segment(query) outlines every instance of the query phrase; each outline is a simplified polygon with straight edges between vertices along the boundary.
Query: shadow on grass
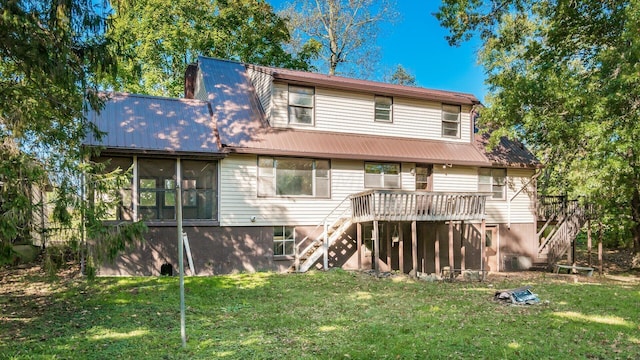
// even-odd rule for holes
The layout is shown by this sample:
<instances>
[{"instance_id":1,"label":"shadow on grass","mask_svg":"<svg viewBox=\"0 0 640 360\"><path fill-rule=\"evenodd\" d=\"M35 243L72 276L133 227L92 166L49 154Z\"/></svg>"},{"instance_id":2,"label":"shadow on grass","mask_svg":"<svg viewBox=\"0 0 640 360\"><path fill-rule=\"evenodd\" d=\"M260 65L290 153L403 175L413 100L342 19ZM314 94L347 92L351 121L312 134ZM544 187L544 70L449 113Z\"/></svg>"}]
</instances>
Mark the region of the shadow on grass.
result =
<instances>
[{"instance_id":1,"label":"shadow on grass","mask_svg":"<svg viewBox=\"0 0 640 360\"><path fill-rule=\"evenodd\" d=\"M23 323L19 337L3 338L0 353L19 358L42 357L77 358L204 358L246 359L425 358L508 358L514 357L563 358L640 358L638 343L638 290L609 284L596 287L561 283L533 282L534 289L547 304L527 307L502 305L491 301L494 289L486 283L426 283L407 280L395 281L342 271L313 272L302 275L286 275L266 273L187 278L185 282L188 346L183 350L180 346L178 278L102 278L93 283L75 284L53 297L50 307L36 319ZM515 287L521 284L505 282L500 286Z\"/></svg>"}]
</instances>

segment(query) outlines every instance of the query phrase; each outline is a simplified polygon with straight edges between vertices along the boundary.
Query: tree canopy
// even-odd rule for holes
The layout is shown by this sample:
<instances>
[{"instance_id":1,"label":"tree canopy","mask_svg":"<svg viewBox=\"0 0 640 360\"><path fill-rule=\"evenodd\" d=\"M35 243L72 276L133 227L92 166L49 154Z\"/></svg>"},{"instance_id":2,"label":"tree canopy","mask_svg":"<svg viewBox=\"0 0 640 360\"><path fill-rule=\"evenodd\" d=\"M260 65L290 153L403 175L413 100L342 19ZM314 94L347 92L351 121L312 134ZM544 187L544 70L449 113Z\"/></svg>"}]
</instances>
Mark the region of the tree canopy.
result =
<instances>
[{"instance_id":1,"label":"tree canopy","mask_svg":"<svg viewBox=\"0 0 640 360\"><path fill-rule=\"evenodd\" d=\"M392 74L388 76L386 81L393 84L403 85L410 86L416 86L416 80L415 76L410 73L402 65L398 64Z\"/></svg>"},{"instance_id":2,"label":"tree canopy","mask_svg":"<svg viewBox=\"0 0 640 360\"><path fill-rule=\"evenodd\" d=\"M486 72L490 93L486 101L487 108L481 113L480 126L493 131L494 136L511 135L525 140L545 162L547 169L541 180L541 189L552 192L561 191L576 195L585 194L600 205L599 217L606 223L610 235L616 235L621 244L634 244L636 254L640 252L640 119L640 0L586 0L582 1L552 0L545 1L521 0L483 1L479 0L444 0L436 16L450 31L448 39L452 45L478 35L485 46L479 55Z\"/></svg>"},{"instance_id":3,"label":"tree canopy","mask_svg":"<svg viewBox=\"0 0 640 360\"><path fill-rule=\"evenodd\" d=\"M320 44L320 60L313 64L319 69L331 75L340 74L345 74L357 77L367 77L377 62L380 50L376 43L380 30L380 24L393 21L398 15L395 9L395 2L391 0L293 0L290 4L281 14L289 21L295 44L303 44L309 46Z\"/></svg>"},{"instance_id":4,"label":"tree canopy","mask_svg":"<svg viewBox=\"0 0 640 360\"><path fill-rule=\"evenodd\" d=\"M0 218L0 248L7 249L14 241L28 241L29 231L25 227L36 205L31 195L31 188L49 185L56 190L49 206L53 208L51 221L66 227L80 227L84 224L89 232L98 228L100 211L88 212L89 205L82 196L82 178L88 165L83 161L88 154L81 145L86 133L97 131L84 116L88 108L100 109L101 103L97 91L99 78L115 69L115 62L103 36L105 25L103 8L94 8L93 2L66 0L1 0L0 31L0 139ZM119 237L115 245L127 243ZM142 229L136 224L135 229Z\"/></svg>"},{"instance_id":5,"label":"tree canopy","mask_svg":"<svg viewBox=\"0 0 640 360\"><path fill-rule=\"evenodd\" d=\"M265 65L307 70L309 62L318 49L309 46L301 49L296 55L285 50L285 45L290 39L289 31L284 20L277 16L270 5L262 0L114 0L113 13L110 17L110 26L106 35L118 57L118 72L110 81L117 90L154 95L181 96L183 92L184 72L188 64L192 63L201 55Z\"/></svg>"}]
</instances>

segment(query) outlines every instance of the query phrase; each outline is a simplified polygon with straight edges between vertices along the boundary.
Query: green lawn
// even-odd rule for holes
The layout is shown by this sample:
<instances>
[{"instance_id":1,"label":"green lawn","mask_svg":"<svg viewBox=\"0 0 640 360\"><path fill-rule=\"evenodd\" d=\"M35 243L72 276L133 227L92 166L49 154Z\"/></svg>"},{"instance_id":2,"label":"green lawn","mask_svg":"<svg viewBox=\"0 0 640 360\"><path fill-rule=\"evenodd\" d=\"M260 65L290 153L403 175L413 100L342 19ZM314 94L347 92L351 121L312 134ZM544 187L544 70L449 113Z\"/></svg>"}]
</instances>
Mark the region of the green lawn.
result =
<instances>
[{"instance_id":1,"label":"green lawn","mask_svg":"<svg viewBox=\"0 0 640 360\"><path fill-rule=\"evenodd\" d=\"M477 282L432 283L398 278L380 279L364 274L336 270L298 275L263 273L186 279L187 327L187 349L181 349L178 278L99 278L93 282L60 280L48 282L37 276L23 277L20 284L8 276L2 278L2 286L11 285L14 290L0 292L1 325L0 340L0 358L17 359L91 359L302 359L431 359L442 358L465 359L640 359L640 282L602 279L544 274L536 276ZM530 284L543 302L539 305L527 306L502 305L491 300L496 289L519 287Z\"/></svg>"}]
</instances>

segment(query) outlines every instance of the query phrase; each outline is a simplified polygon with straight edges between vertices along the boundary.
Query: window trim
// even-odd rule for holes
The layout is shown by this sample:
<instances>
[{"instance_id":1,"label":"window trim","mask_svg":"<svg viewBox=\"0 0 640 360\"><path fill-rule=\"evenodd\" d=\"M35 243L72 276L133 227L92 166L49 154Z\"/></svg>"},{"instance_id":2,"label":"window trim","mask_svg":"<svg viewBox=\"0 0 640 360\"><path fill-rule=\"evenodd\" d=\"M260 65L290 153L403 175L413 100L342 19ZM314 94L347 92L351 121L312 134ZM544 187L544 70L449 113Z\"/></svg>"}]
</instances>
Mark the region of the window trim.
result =
<instances>
[{"instance_id":1,"label":"window trim","mask_svg":"<svg viewBox=\"0 0 640 360\"><path fill-rule=\"evenodd\" d=\"M442 137L456 139L461 139L461 118L462 110L460 105L446 104L443 103L441 107L441 129L442 129L441 133ZM451 109L452 108L458 108L457 112L458 116L456 121L449 120L444 118L446 114L453 114L453 112L445 110L447 107ZM445 124L456 124L456 135L447 135L445 132Z\"/></svg>"},{"instance_id":2,"label":"window trim","mask_svg":"<svg viewBox=\"0 0 640 360\"><path fill-rule=\"evenodd\" d=\"M278 225L273 227L272 240L273 240L272 249L274 258L284 258L291 257L295 255L296 236L296 227L292 226ZM281 242L282 246L283 254L276 254L276 242ZM276 229L282 229L282 239L276 239ZM293 244L291 253L286 253L286 243L291 243ZM286 237L287 229L291 229L291 238Z\"/></svg>"},{"instance_id":3,"label":"window trim","mask_svg":"<svg viewBox=\"0 0 640 360\"><path fill-rule=\"evenodd\" d=\"M257 156L257 198L297 198L320 199L331 199L331 181L332 177L331 164L331 160L327 159L288 157L266 156ZM312 168L311 172L312 182L312 195L306 195L278 194L277 185L278 178L277 163L278 158L286 160L291 159L306 160L312 162ZM320 177L317 173L317 163L320 161L326 161L328 166L326 178L324 177ZM326 179L327 181L327 195L318 195L318 179ZM271 181L269 193L261 192L261 183L268 180ZM259 166L262 159L270 159L272 164L271 168L263 167ZM263 169L271 169L268 174L262 174Z\"/></svg>"},{"instance_id":4,"label":"window trim","mask_svg":"<svg viewBox=\"0 0 640 360\"><path fill-rule=\"evenodd\" d=\"M401 163L391 162L378 162L366 161L364 163L363 172L364 180L363 184L365 189L384 189L393 190L402 189L402 178L401 176L402 172L402 168ZM397 176L398 180L398 187L384 187L384 177L385 173L383 172L379 174L370 174L373 175L380 175L380 186L371 187L367 185L366 176L367 178L367 164L380 165L396 165L398 168L398 172Z\"/></svg>"},{"instance_id":5,"label":"window trim","mask_svg":"<svg viewBox=\"0 0 640 360\"><path fill-rule=\"evenodd\" d=\"M501 201L506 200L507 196L507 168L478 168L478 192L485 192L493 194L487 199L492 200ZM494 171L504 171L503 183L502 185L496 184L495 181L496 175L494 175ZM495 197L496 193L493 188L498 186L502 187L502 192L501 197ZM481 185L486 185L490 186L491 190L489 191L481 191ZM481 183L482 176L487 176L490 181L489 183ZM488 175L480 173L484 170L485 171L489 171Z\"/></svg>"},{"instance_id":6,"label":"window trim","mask_svg":"<svg viewBox=\"0 0 640 360\"><path fill-rule=\"evenodd\" d=\"M289 125L302 126L315 126L315 87L311 86L304 86L298 85L288 84L287 95L287 122ZM292 89L296 89L295 88L311 90L311 105L292 104L292 98L291 94L293 93ZM311 122L309 123L300 122L298 121L292 122L292 108L310 109L311 113Z\"/></svg>"},{"instance_id":7,"label":"window trim","mask_svg":"<svg viewBox=\"0 0 640 360\"><path fill-rule=\"evenodd\" d=\"M391 96L378 95L374 95L374 120L375 122L386 123L393 123L393 118L394 98ZM389 119L384 119L378 118L377 114L378 110L379 99L387 99L389 100L388 109L389 115ZM383 109L381 110L387 111L387 109ZM384 104L382 105L386 105L388 104Z\"/></svg>"}]
</instances>

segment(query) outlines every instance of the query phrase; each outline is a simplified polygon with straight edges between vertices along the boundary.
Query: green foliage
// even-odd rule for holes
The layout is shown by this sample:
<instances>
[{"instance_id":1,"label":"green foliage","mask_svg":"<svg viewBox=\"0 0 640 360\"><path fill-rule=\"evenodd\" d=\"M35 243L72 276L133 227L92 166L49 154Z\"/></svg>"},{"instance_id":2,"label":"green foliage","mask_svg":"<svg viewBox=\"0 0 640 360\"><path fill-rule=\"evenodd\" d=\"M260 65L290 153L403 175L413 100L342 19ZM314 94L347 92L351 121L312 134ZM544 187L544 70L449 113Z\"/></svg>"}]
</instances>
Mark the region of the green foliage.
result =
<instances>
[{"instance_id":1,"label":"green foliage","mask_svg":"<svg viewBox=\"0 0 640 360\"><path fill-rule=\"evenodd\" d=\"M0 335L0 353L17 359L69 357L71 350L76 358L259 359L429 359L450 358L459 359L482 358L573 359L600 358L635 359L639 357L637 304L638 296L637 279L628 278L626 282L593 278L554 276L531 276L525 281L544 302L531 306L510 306L492 301L495 290L522 287L524 279L516 277L491 283L429 283L400 279L380 279L368 275L343 271L294 275L266 273L242 274L214 277L186 277L185 285L187 349L181 349L178 306L179 302L178 277L98 278L94 282L38 283L32 278L31 285L54 288L56 292L40 299L40 304L46 304L46 312L40 313L37 306L21 307L22 291L11 292L3 305L8 322ZM26 283L21 288L28 289L30 284Z\"/></svg>"},{"instance_id":2,"label":"green foliage","mask_svg":"<svg viewBox=\"0 0 640 360\"><path fill-rule=\"evenodd\" d=\"M29 240L35 208L51 210L51 217L46 219L51 227L80 229L84 222L94 223L95 219L88 218L91 205L83 195L83 174L88 170L83 162L90 151L81 146L86 134L91 133L98 136L96 127L84 117L88 108L101 109L102 102L97 93L98 85L106 75L113 72L116 64L108 43L104 37L106 8L99 6L105 3L79 0L0 0L0 37L2 41L0 48L0 178L2 184L0 191L0 241L3 245L18 240ZM43 190L49 187L55 190L47 203L33 196L34 190Z\"/></svg>"},{"instance_id":3,"label":"green foliage","mask_svg":"<svg viewBox=\"0 0 640 360\"><path fill-rule=\"evenodd\" d=\"M610 234L621 225L632 234L625 242L635 244L636 251L640 252L640 132L640 44L637 39L640 22L640 2L633 0L542 1L516 0L498 2L475 0L444 0L437 17L450 31L449 42L456 44L477 33L485 44L479 58L486 71L491 93L486 99L487 107L481 113L480 126L486 131L494 131L494 136L509 134L524 140L545 163L546 168L539 185L543 192L588 195L599 207L598 217L604 221Z\"/></svg>"},{"instance_id":4,"label":"green foliage","mask_svg":"<svg viewBox=\"0 0 640 360\"><path fill-rule=\"evenodd\" d=\"M199 55L236 60L255 64L276 66L307 70L309 61L315 54L315 46L308 46L295 55L287 52L283 46L289 39L289 34L285 21L277 16L270 5L262 0L119 0L112 3L114 11L110 18L110 24L107 36L118 56L118 72L112 80L115 90L155 95L181 96L184 89L184 72L188 64L195 62Z\"/></svg>"},{"instance_id":5,"label":"green foliage","mask_svg":"<svg viewBox=\"0 0 640 360\"><path fill-rule=\"evenodd\" d=\"M416 80L415 76L409 73L402 65L398 64L394 72L390 75L386 81L393 84L403 85L410 86L416 86Z\"/></svg>"},{"instance_id":6,"label":"green foliage","mask_svg":"<svg viewBox=\"0 0 640 360\"><path fill-rule=\"evenodd\" d=\"M394 21L397 16L394 0L384 0L380 1L368 0L331 0L327 1L299 0L292 0L287 8L282 11L282 16L288 20L293 38L291 44L293 48L306 47L311 46L318 49L320 59L314 62L315 67L331 75L342 74L363 78L369 77L379 57L380 50L376 43L381 23Z\"/></svg>"}]
</instances>

